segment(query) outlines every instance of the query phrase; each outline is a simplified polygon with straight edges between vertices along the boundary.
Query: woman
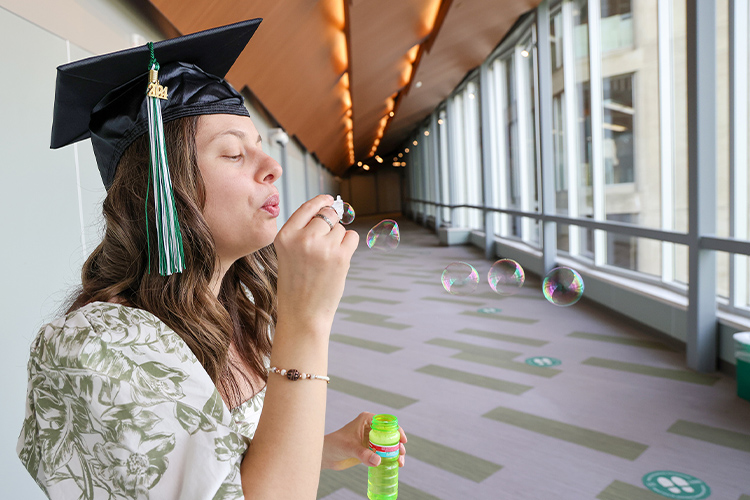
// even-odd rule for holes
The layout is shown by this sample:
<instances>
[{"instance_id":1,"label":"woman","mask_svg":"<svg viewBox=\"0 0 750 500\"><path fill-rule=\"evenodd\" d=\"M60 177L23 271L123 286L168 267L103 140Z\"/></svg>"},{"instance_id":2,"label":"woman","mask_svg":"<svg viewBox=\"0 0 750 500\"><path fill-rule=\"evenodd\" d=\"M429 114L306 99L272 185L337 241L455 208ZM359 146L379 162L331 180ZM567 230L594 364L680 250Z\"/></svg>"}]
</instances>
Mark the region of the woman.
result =
<instances>
[{"instance_id":1,"label":"woman","mask_svg":"<svg viewBox=\"0 0 750 500\"><path fill-rule=\"evenodd\" d=\"M281 167L261 149L261 138L239 96L222 78L254 32L259 21L250 21L153 44L149 68L158 70L159 95L170 93L155 123L144 97L144 49L132 49L59 67L53 131L53 148L91 136L107 193L103 208L106 227L104 239L83 266L82 287L67 315L43 327L31 348L27 415L19 442L19 456L49 498L201 498L295 499L315 497L321 467L341 469L360 463L376 465L381 459L366 446L371 414L363 413L337 432L324 436L328 338L358 235L340 226L330 195L320 195L302 205L276 234L279 199L274 183L281 175ZM155 201L157 149L162 142L169 160L167 180L179 238L182 272L155 272L164 259L159 241L164 232L162 201Z\"/></svg>"}]
</instances>

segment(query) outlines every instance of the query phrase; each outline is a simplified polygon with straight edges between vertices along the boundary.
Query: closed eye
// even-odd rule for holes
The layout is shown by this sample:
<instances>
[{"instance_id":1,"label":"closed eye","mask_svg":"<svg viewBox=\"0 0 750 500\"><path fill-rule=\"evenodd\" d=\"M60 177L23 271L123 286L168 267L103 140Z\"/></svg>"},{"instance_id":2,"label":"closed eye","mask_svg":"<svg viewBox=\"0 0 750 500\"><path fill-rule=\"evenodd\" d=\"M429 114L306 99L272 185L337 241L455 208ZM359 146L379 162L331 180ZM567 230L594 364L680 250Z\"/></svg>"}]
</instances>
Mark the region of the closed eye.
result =
<instances>
[{"instance_id":1,"label":"closed eye","mask_svg":"<svg viewBox=\"0 0 750 500\"><path fill-rule=\"evenodd\" d=\"M232 161L239 161L242 157L241 153L240 155L224 156L224 157L229 159Z\"/></svg>"}]
</instances>

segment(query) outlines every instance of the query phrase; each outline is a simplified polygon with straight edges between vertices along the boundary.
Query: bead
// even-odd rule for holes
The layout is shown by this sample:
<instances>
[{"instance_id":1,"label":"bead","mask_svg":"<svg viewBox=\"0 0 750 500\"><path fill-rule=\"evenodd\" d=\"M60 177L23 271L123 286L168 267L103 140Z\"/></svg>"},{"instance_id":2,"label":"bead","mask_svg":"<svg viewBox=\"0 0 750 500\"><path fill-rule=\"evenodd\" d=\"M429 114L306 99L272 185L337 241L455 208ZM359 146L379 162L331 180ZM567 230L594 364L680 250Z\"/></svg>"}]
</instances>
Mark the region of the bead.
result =
<instances>
[{"instance_id":1,"label":"bead","mask_svg":"<svg viewBox=\"0 0 750 500\"><path fill-rule=\"evenodd\" d=\"M294 381L298 380L300 377L300 373L297 369L293 369L288 371L287 370L286 376L289 380Z\"/></svg>"},{"instance_id":2,"label":"bead","mask_svg":"<svg viewBox=\"0 0 750 500\"><path fill-rule=\"evenodd\" d=\"M284 376L285 374L286 376L287 371L286 369L282 369L280 372L280 375Z\"/></svg>"}]
</instances>

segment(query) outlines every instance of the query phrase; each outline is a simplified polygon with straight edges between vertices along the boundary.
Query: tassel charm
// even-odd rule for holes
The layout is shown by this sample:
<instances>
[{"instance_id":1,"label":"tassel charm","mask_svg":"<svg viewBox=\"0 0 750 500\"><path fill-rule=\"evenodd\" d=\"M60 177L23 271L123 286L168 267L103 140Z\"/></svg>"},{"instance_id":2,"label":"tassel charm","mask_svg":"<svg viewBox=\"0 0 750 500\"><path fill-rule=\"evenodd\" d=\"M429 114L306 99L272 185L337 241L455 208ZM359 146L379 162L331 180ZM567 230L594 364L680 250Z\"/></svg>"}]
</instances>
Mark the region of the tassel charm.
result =
<instances>
[{"instance_id":1,"label":"tassel charm","mask_svg":"<svg viewBox=\"0 0 750 500\"><path fill-rule=\"evenodd\" d=\"M182 237L177 215L172 184L167 157L160 100L166 100L168 95L168 89L159 85L158 76L159 65L154 56L153 45L150 41L148 45L151 52L151 59L149 65L149 83L147 92L148 110L148 130L150 142L150 157L149 164L150 174L149 183L153 182L154 190L154 200L158 247L159 263L158 271L160 275L166 276L183 271L185 267ZM149 266L150 273L150 241L148 244ZM148 238L148 218L147 220L147 240ZM148 203L148 192L145 202Z\"/></svg>"}]
</instances>

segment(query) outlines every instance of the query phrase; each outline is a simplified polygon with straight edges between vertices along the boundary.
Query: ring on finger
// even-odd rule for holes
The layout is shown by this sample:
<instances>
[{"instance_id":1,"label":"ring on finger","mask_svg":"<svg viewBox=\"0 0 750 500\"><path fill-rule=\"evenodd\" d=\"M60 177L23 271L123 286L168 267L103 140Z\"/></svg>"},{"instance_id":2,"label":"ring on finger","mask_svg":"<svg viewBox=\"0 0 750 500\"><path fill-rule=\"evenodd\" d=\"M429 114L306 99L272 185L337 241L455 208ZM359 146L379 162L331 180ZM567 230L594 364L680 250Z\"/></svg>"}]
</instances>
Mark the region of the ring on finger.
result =
<instances>
[{"instance_id":1,"label":"ring on finger","mask_svg":"<svg viewBox=\"0 0 750 500\"><path fill-rule=\"evenodd\" d=\"M326 216L320 213L318 213L313 216L315 217L320 218L326 222L331 230L333 229L334 225L334 223Z\"/></svg>"}]
</instances>

